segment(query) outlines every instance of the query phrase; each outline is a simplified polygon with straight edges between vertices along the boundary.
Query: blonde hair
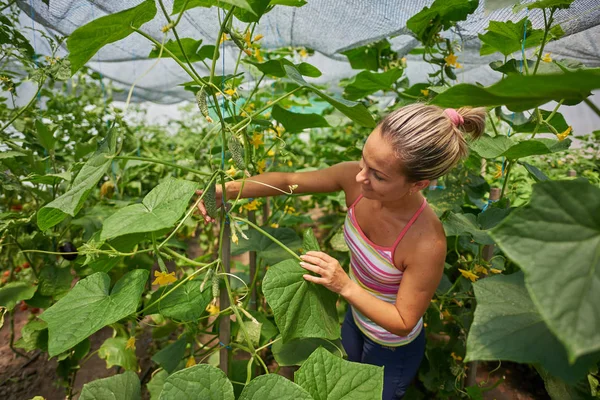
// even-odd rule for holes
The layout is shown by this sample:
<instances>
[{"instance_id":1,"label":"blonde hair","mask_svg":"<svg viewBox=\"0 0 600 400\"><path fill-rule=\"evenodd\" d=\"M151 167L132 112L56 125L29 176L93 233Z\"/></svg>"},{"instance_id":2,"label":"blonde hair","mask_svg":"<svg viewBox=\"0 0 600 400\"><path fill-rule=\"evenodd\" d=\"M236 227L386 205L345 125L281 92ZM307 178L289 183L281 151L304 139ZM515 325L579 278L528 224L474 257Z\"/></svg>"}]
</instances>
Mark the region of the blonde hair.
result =
<instances>
[{"instance_id":1,"label":"blonde hair","mask_svg":"<svg viewBox=\"0 0 600 400\"><path fill-rule=\"evenodd\" d=\"M485 129L485 108L476 108L464 107L454 110L446 111L438 106L415 103L398 109L391 113L380 122L379 126L382 137L388 139L396 155L401 161L404 175L411 181L430 180L436 179L444 175L454 167L460 160L468 155L468 146L465 137L465 133L469 133L474 140L480 137ZM463 118L458 124L453 115L458 119ZM453 111L457 112L460 117L456 116Z\"/></svg>"}]
</instances>

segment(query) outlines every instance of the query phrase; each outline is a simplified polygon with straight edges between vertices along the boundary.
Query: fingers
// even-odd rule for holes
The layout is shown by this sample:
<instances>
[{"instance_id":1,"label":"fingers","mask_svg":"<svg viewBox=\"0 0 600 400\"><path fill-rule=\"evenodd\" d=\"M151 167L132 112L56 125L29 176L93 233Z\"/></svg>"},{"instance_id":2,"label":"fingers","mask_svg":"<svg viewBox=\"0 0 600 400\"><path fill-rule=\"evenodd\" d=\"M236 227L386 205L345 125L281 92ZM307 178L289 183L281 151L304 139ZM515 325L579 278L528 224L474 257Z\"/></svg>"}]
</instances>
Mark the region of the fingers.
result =
<instances>
[{"instance_id":1,"label":"fingers","mask_svg":"<svg viewBox=\"0 0 600 400\"><path fill-rule=\"evenodd\" d=\"M205 221L205 223L215 222L215 219L211 218L207 213L206 207L205 206L204 201L200 201L197 205L197 208L203 217ZM196 195L200 195L204 192L201 190L196 190Z\"/></svg>"},{"instance_id":2,"label":"fingers","mask_svg":"<svg viewBox=\"0 0 600 400\"><path fill-rule=\"evenodd\" d=\"M300 256L301 259L307 262L318 266L325 267L327 264L327 262L321 258L314 255L309 254L315 252L307 252L309 253Z\"/></svg>"},{"instance_id":3,"label":"fingers","mask_svg":"<svg viewBox=\"0 0 600 400\"><path fill-rule=\"evenodd\" d=\"M304 262L300 262L300 265L304 268L312 272L316 273L320 275L323 275L323 268L322 268L318 266L314 265Z\"/></svg>"},{"instance_id":4,"label":"fingers","mask_svg":"<svg viewBox=\"0 0 600 400\"><path fill-rule=\"evenodd\" d=\"M336 261L334 258L323 252L319 251L308 251L306 254L306 255L318 258L327 262Z\"/></svg>"},{"instance_id":5,"label":"fingers","mask_svg":"<svg viewBox=\"0 0 600 400\"><path fill-rule=\"evenodd\" d=\"M317 277L310 275L306 274L302 276L304 277L303 278L308 281L311 282L318 284L323 284L325 279Z\"/></svg>"}]
</instances>

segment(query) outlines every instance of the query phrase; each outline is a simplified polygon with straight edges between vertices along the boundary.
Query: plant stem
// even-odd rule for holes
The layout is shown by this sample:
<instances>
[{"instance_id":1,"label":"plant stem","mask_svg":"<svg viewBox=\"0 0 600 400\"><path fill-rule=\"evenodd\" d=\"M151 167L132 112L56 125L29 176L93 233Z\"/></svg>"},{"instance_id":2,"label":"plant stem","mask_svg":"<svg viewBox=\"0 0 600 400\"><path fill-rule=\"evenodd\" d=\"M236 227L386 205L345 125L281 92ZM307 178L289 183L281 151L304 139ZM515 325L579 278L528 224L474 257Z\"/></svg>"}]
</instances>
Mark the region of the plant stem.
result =
<instances>
[{"instance_id":1,"label":"plant stem","mask_svg":"<svg viewBox=\"0 0 600 400\"><path fill-rule=\"evenodd\" d=\"M548 34L551 25L553 21L554 8L552 8L548 20L547 20L546 16L546 10L542 8L544 19L544 34L542 40L540 50L536 62L533 73L534 76L537 71L542 57ZM524 60L524 65L526 65L526 60Z\"/></svg>"},{"instance_id":2,"label":"plant stem","mask_svg":"<svg viewBox=\"0 0 600 400\"><path fill-rule=\"evenodd\" d=\"M21 108L8 122L0 128L0 133L3 132L9 126L21 115L34 103L42 89L44 81L39 85L38 89L27 105Z\"/></svg>"},{"instance_id":3,"label":"plant stem","mask_svg":"<svg viewBox=\"0 0 600 400\"><path fill-rule=\"evenodd\" d=\"M301 86L283 95L271 102L262 107L251 115L243 120L232 127L232 130L236 130L247 122L250 121L264 111L269 108L276 104L280 101L288 97L298 91L305 88Z\"/></svg>"},{"instance_id":4,"label":"plant stem","mask_svg":"<svg viewBox=\"0 0 600 400\"><path fill-rule=\"evenodd\" d=\"M295 258L299 261L302 261L298 255L278 240L255 224L246 219L241 218L237 217L232 217L233 220L240 221L244 222L251 226L258 231L270 239Z\"/></svg>"},{"instance_id":5,"label":"plant stem","mask_svg":"<svg viewBox=\"0 0 600 400\"><path fill-rule=\"evenodd\" d=\"M507 167L505 179L503 185L501 192L500 199L502 199L505 193L505 190L507 186L507 184L509 180L509 176L512 168L513 162L512 163L510 159L507 163Z\"/></svg>"},{"instance_id":6,"label":"plant stem","mask_svg":"<svg viewBox=\"0 0 600 400\"><path fill-rule=\"evenodd\" d=\"M109 156L106 158L129 160L135 160L160 164L166 165L175 168L188 172L203 176L212 176L212 173L205 172L195 169L178 165L173 163L157 159L149 158L145 157L129 156Z\"/></svg>"},{"instance_id":7,"label":"plant stem","mask_svg":"<svg viewBox=\"0 0 600 400\"><path fill-rule=\"evenodd\" d=\"M585 98L587 99L584 99L585 104L587 104L600 118L600 108L593 103L589 98Z\"/></svg>"},{"instance_id":8,"label":"plant stem","mask_svg":"<svg viewBox=\"0 0 600 400\"><path fill-rule=\"evenodd\" d=\"M221 43L221 39L224 31L225 26L230 18L231 18L236 7L232 7L227 13L225 17L220 26L220 29L217 36L215 46L215 53L212 62L211 66L210 73L209 83L213 83L214 76L217 58L217 51ZM225 57L224 53L222 56Z\"/></svg>"}]
</instances>

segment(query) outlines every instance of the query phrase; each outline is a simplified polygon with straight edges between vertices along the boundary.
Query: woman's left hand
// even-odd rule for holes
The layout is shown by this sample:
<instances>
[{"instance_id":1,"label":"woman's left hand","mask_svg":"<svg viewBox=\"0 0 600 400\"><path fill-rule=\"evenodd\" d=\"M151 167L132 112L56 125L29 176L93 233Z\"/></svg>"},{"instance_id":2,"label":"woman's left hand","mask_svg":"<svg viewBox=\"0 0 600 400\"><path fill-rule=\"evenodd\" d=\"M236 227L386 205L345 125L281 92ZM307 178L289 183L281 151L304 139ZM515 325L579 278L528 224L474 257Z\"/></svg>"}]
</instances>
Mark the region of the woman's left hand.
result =
<instances>
[{"instance_id":1,"label":"woman's left hand","mask_svg":"<svg viewBox=\"0 0 600 400\"><path fill-rule=\"evenodd\" d=\"M318 251L310 251L299 257L304 261L299 264L304 268L319 275L319 277L308 274L303 275L304 279L311 282L323 285L328 289L336 293L340 293L345 289L350 286L352 282L337 260L325 253Z\"/></svg>"}]
</instances>

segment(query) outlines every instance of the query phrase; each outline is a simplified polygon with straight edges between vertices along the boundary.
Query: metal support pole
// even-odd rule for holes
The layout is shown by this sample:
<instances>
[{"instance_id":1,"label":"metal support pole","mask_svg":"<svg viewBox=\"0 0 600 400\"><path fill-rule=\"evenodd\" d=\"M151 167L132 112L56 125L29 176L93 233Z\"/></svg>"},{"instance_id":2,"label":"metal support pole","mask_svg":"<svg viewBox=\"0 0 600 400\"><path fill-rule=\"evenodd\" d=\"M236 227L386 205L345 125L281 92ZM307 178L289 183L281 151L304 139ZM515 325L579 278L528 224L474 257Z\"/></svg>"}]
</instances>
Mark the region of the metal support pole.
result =
<instances>
[{"instance_id":1,"label":"metal support pole","mask_svg":"<svg viewBox=\"0 0 600 400\"><path fill-rule=\"evenodd\" d=\"M219 338L221 345L219 367L226 375L229 375L230 357L229 345L231 334L231 321L229 316L220 316L219 325ZM225 222L221 229L224 229L222 248L222 252L223 256L222 260L224 272L230 273L231 249L231 229L229 220L225 220ZM228 308L230 305L228 294L224 284L220 284L221 287L219 299L219 305L221 310ZM222 278L229 280L229 276L226 275Z\"/></svg>"}]
</instances>

